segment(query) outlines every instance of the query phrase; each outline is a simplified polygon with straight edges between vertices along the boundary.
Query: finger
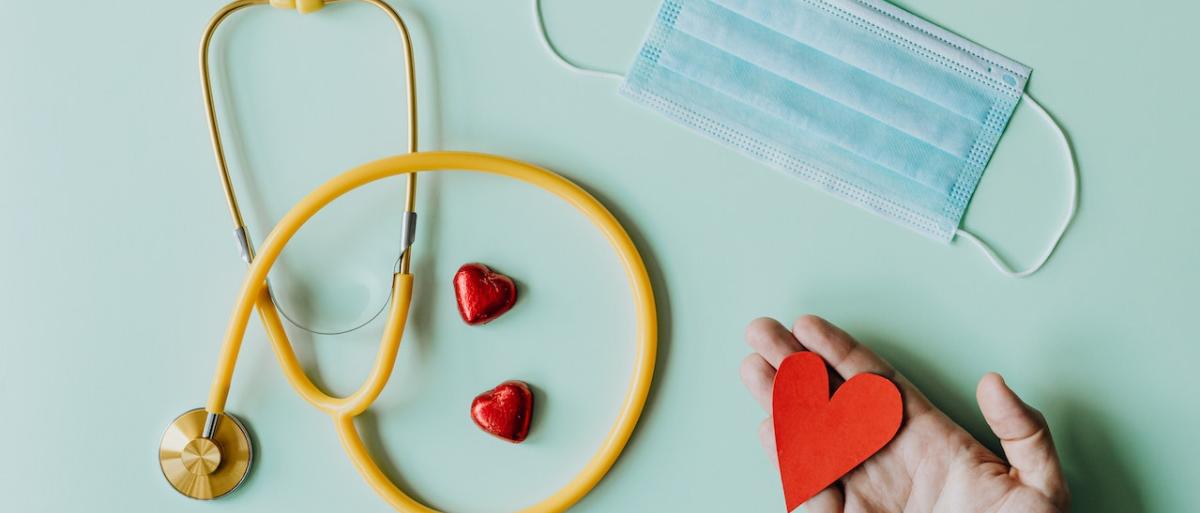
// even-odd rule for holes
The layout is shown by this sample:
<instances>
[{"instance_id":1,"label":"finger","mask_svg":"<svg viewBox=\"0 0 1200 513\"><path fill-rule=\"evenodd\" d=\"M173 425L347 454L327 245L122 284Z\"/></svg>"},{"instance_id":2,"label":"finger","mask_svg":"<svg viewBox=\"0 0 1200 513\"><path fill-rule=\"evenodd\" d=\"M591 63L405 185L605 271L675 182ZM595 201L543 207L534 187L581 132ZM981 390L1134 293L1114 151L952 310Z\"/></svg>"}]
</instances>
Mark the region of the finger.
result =
<instances>
[{"instance_id":1,"label":"finger","mask_svg":"<svg viewBox=\"0 0 1200 513\"><path fill-rule=\"evenodd\" d=\"M773 368L777 368L785 357L794 353L805 349L792 333L776 320L770 318L762 317L751 322L747 328L745 336L748 344L766 360Z\"/></svg>"},{"instance_id":2,"label":"finger","mask_svg":"<svg viewBox=\"0 0 1200 513\"><path fill-rule=\"evenodd\" d=\"M1016 477L1024 484L1039 490L1061 508L1065 508L1068 496L1057 453L1045 418L1040 412L1026 404L1010 389L999 374L989 373L982 378L977 388L977 402L990 428L1000 440L1009 463L1016 471Z\"/></svg>"},{"instance_id":3,"label":"finger","mask_svg":"<svg viewBox=\"0 0 1200 513\"><path fill-rule=\"evenodd\" d=\"M750 353L742 362L740 369L741 378L744 384L751 394L760 404L768 414L772 414L772 388L776 371L759 353Z\"/></svg>"},{"instance_id":4,"label":"finger","mask_svg":"<svg viewBox=\"0 0 1200 513\"><path fill-rule=\"evenodd\" d=\"M768 417L760 423L758 432L761 444L774 465L778 466L778 455L776 449L775 435L773 425L773 417Z\"/></svg>"},{"instance_id":5,"label":"finger","mask_svg":"<svg viewBox=\"0 0 1200 513\"><path fill-rule=\"evenodd\" d=\"M843 513L844 505L844 494L840 483L834 483L804 503L805 511L809 513ZM759 427L759 436L762 445L774 465L778 466L778 455L776 449L775 436L772 417L768 417L762 421Z\"/></svg>"},{"instance_id":6,"label":"finger","mask_svg":"<svg viewBox=\"0 0 1200 513\"><path fill-rule=\"evenodd\" d=\"M844 509L844 492L840 483L834 483L804 503L803 506L808 513L843 513Z\"/></svg>"},{"instance_id":7,"label":"finger","mask_svg":"<svg viewBox=\"0 0 1200 513\"><path fill-rule=\"evenodd\" d=\"M891 378L897 373L891 366L839 328L817 316L805 315L795 321L792 332L803 346L820 355L843 377L847 379L857 374L867 372Z\"/></svg>"},{"instance_id":8,"label":"finger","mask_svg":"<svg viewBox=\"0 0 1200 513\"><path fill-rule=\"evenodd\" d=\"M818 354L843 378L848 379L860 373L873 373L889 379L899 386L904 402L905 414L911 418L933 409L932 405L922 393L887 362L838 327L819 317L811 315L801 317L794 322L792 332L802 346Z\"/></svg>"}]
</instances>

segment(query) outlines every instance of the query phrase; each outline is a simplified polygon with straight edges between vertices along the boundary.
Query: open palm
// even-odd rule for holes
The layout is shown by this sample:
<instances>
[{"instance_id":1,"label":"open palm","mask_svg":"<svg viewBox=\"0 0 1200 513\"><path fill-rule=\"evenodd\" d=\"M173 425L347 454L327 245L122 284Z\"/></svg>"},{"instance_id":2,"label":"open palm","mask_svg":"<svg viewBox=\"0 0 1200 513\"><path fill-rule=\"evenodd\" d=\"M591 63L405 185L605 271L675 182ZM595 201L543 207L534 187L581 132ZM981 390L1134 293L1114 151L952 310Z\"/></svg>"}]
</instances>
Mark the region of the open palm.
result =
<instances>
[{"instance_id":1,"label":"open palm","mask_svg":"<svg viewBox=\"0 0 1200 513\"><path fill-rule=\"evenodd\" d=\"M803 316L789 330L773 319L763 318L753 321L747 329L746 340L755 351L743 361L741 372L745 385L770 414L771 390L776 368L788 354L808 350L820 355L833 369L831 381L835 386L854 375L866 372L886 377L897 383L904 401L904 420L898 434L886 447L836 483L806 502L804 506L810 513L1066 513L1070 499L1049 430L1042 415L1021 401L998 374L988 374L978 383L977 400L987 422L1000 441L1008 461L997 456L929 402L927 398L889 364L835 326L816 316ZM763 423L759 433L769 454L775 455L773 424L769 417Z\"/></svg>"}]
</instances>

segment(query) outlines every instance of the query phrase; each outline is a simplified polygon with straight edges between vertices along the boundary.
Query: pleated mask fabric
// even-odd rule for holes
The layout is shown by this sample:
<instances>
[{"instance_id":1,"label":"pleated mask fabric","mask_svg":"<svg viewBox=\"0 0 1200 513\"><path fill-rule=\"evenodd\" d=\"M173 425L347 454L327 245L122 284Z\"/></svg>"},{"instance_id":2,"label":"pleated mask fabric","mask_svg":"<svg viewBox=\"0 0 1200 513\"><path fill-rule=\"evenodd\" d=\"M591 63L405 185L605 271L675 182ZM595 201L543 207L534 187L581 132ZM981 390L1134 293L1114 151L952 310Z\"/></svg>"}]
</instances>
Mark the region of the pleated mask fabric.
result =
<instances>
[{"instance_id":1,"label":"pleated mask fabric","mask_svg":"<svg viewBox=\"0 0 1200 513\"><path fill-rule=\"evenodd\" d=\"M880 0L665 0L620 92L626 97L765 163L792 174L843 199L940 241L952 240L984 170L1025 89L1031 69Z\"/></svg>"}]
</instances>

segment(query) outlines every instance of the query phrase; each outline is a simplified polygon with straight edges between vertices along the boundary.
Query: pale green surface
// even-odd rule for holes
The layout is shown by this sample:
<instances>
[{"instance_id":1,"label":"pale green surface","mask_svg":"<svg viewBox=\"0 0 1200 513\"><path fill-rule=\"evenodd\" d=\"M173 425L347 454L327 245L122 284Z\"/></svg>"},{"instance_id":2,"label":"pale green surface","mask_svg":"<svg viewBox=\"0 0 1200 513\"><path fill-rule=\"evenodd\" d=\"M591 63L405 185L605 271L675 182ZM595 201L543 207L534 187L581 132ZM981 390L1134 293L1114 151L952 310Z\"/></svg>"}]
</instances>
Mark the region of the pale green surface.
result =
<instances>
[{"instance_id":1,"label":"pale green surface","mask_svg":"<svg viewBox=\"0 0 1200 513\"><path fill-rule=\"evenodd\" d=\"M635 438L614 470L576 511L782 511L778 481L754 434L763 415L738 382L742 327L756 315L823 314L878 348L974 434L988 436L973 401L973 385L985 371L998 370L1049 417L1065 459L1079 512L1188 511L1197 504L1196 309L1200 172L1195 165L1198 2L1148 2L907 0L906 7L1035 68L1030 90L1060 118L1078 145L1083 181L1080 217L1046 270L1024 282L1001 278L969 246L942 246L775 173L631 104L616 94L616 83L565 73L540 51L525 0L455 2L423 0L396 4L413 23L420 59L423 148L469 149L524 158L559 171L590 189L624 220L647 257L660 301L662 344L654 394ZM329 423L288 389L256 324L245 346L229 407L251 425L259 447L256 470L242 491L214 503L189 502L167 488L154 461L158 436L174 415L202 403L243 266L237 261L204 127L194 52L201 28L220 2L44 2L0 1L0 297L1 511L388 511L349 466ZM373 446L386 448L389 471L435 505L465 512L509 511L551 491L579 467L607 428L629 373L631 316L616 260L581 218L541 192L497 180L456 175L423 181L415 322L393 381L365 425ZM396 37L378 12L345 6L308 18L262 9L240 16L218 36L218 73L236 97L230 144L257 240L294 200L326 178L363 161L404 150ZM285 256L284 297L294 307L302 286L321 298L323 326L350 323L382 295L396 240L399 185L393 182L357 193L306 229ZM965 222L1017 259L1031 260L1061 215L1065 180L1053 133L1023 106L987 171ZM585 63L620 70L631 60L657 1L547 2L547 18L563 50ZM526 379L538 387L540 408L531 440L514 448L483 436L466 419L471 396L508 377ZM456 318L448 279L458 264L481 260L518 277L524 296L512 314L485 328L466 328ZM296 341L322 382L343 393L358 385L373 355L379 327L352 337Z\"/></svg>"}]
</instances>

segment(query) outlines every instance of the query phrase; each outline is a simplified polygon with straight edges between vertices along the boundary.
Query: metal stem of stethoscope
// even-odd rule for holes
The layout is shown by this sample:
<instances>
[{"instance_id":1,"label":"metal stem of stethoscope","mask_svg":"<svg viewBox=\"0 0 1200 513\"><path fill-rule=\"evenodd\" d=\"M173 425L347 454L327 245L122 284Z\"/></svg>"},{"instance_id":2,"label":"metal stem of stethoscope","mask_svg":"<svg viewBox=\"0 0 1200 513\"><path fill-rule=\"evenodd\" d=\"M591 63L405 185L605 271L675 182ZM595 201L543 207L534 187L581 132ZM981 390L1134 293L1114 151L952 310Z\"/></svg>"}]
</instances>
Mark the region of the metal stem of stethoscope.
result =
<instances>
[{"instance_id":1,"label":"metal stem of stethoscope","mask_svg":"<svg viewBox=\"0 0 1200 513\"><path fill-rule=\"evenodd\" d=\"M239 0L226 5L214 15L204 33L200 47L200 68L208 127L224 194L234 225L234 231L242 259L249 265L253 260L255 250L248 233L231 178L218 123L212 90L209 66L209 49L213 35L222 21L232 13L249 6L269 4L271 0ZM415 72L413 52L409 31L402 18L387 4L381 0L361 0L382 10L391 20L401 35L404 57L407 114L407 152L412 153L417 151L417 109L415 93ZM406 176L405 210L401 228L401 245L398 266L398 272L408 273L411 265L411 247L415 233L415 222L416 174ZM273 301L283 317L296 327L315 334L332 335L353 331L373 321L386 307L386 303L371 317L359 325L341 331L318 331L300 323L280 308L277 301ZM328 0L324 3L337 3L349 0Z\"/></svg>"}]
</instances>

